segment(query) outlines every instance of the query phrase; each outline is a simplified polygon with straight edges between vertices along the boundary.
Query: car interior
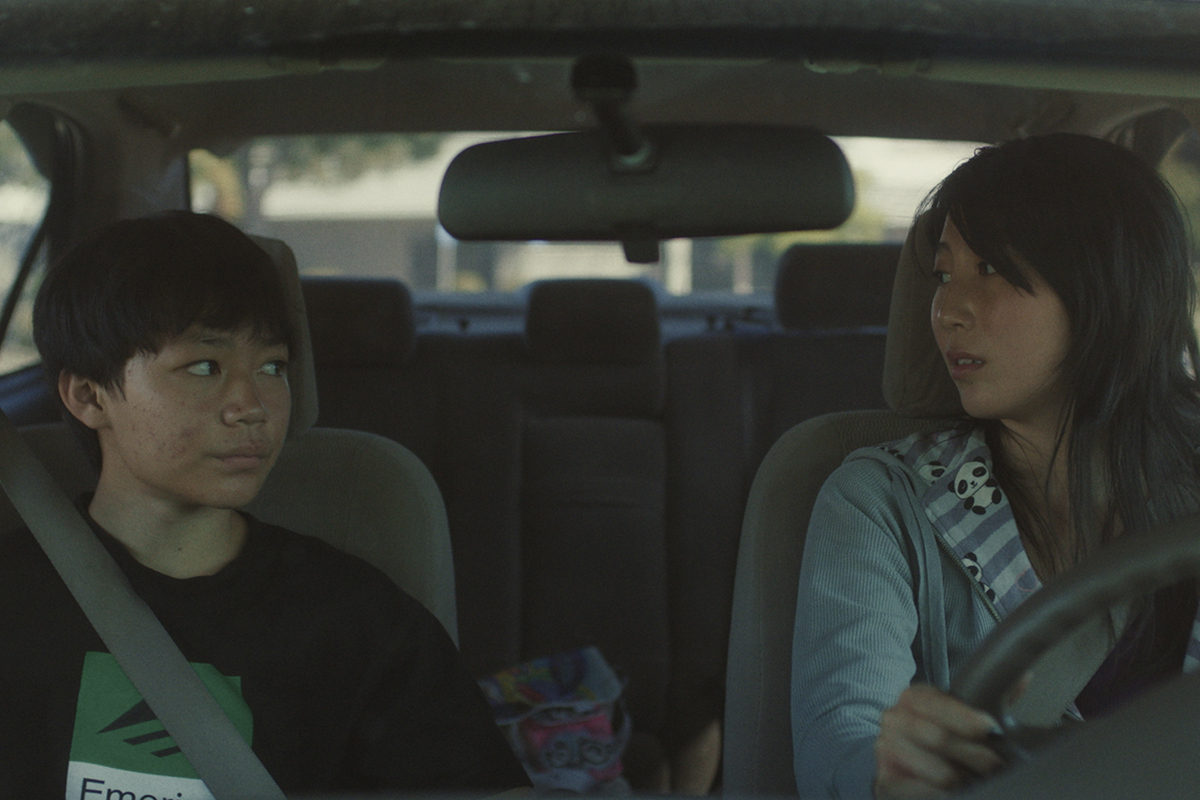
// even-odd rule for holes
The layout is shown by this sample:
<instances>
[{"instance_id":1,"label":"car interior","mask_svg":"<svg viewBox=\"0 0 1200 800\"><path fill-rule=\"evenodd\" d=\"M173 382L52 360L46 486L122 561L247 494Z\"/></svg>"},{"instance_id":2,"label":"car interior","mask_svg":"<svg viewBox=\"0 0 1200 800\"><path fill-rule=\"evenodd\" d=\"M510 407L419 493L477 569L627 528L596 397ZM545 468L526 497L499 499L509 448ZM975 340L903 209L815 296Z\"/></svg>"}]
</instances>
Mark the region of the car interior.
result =
<instances>
[{"instance_id":1,"label":"car interior","mask_svg":"<svg viewBox=\"0 0 1200 800\"><path fill-rule=\"evenodd\" d=\"M267 521L321 536L377 565L435 613L479 678L539 656L595 645L620 675L633 728L623 773L636 794L795 795L788 699L796 584L808 515L823 479L851 450L916 432L962 411L929 332L927 261L911 202L897 235L842 239L836 233L871 188L870 177L843 154L851 137L984 144L1053 130L1086 133L1128 145L1168 175L1184 207L1200 222L1200 60L1200 4L1175 0L1019 0L664 4L387 2L171 3L0 0L0 20L13 31L0 47L0 111L33 175L0 170L0 280L8 281L0 325L0 405L70 497L96 479L61 423L28 340L28 307L45 265L86 232L118 218L199 206L197 154L232 164L262 213L233 219L261 241L293 284L304 355L292 357L293 428L281 461L251 511ZM488 134L437 175L440 194L419 238L398 239L408 220L380 217L381 266L329 268L307 242L335 230L333 215L307 228L271 217L254 144L264 137L407 137ZM1200 701L1193 681L1093 728L1052 759L1034 760L977 796L1059 796L1093 765L1155 725L1183 743L1186 712ZM515 242L544 254L562 242L614 247L619 268L525 274L514 289L498 279ZM724 285L685 293L671 289L672 239L719 260ZM1156 774L1184 783L1169 747L1147 745L1148 756L1119 762L1144 790ZM491 284L460 292L469 258L487 259ZM332 240L351 262L361 257L365 226ZM5 189L44 186L32 212ZM738 283L734 253L742 246L751 280ZM0 501L4 530L21 524L16 509ZM451 241L460 277L440 274ZM304 163L313 170L334 160L329 148Z\"/></svg>"}]
</instances>

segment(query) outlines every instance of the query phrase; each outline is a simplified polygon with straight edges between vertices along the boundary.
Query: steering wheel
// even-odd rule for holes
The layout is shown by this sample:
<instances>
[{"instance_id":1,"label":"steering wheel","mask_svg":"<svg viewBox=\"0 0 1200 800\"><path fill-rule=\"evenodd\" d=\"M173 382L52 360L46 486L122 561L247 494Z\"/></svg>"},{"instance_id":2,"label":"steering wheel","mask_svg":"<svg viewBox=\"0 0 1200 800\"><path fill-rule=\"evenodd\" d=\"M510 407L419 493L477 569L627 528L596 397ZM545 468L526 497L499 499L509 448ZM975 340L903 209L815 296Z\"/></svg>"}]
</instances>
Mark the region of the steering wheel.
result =
<instances>
[{"instance_id":1,"label":"steering wheel","mask_svg":"<svg viewBox=\"0 0 1200 800\"><path fill-rule=\"evenodd\" d=\"M989 713L1006 725L1005 700L1030 667L1051 648L1094 617L1117 604L1189 578L1200 577L1200 514L1164 525L1144 535L1121 537L1091 558L1053 580L1003 620L965 664L950 685L950 692L971 705Z\"/></svg>"}]
</instances>

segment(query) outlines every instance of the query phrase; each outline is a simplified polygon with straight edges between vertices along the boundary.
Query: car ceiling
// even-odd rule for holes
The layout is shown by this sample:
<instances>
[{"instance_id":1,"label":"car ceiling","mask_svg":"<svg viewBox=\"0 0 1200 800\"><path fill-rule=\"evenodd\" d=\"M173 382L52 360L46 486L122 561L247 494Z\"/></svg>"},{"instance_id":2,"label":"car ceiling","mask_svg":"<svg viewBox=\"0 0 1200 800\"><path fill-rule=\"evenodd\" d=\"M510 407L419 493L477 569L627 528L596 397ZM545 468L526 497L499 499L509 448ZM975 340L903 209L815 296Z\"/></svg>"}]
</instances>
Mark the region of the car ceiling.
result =
<instances>
[{"instance_id":1,"label":"car ceiling","mask_svg":"<svg viewBox=\"0 0 1200 800\"><path fill-rule=\"evenodd\" d=\"M0 45L0 92L15 100L37 99L81 116L155 130L182 148L202 145L221 151L252 135L357 131L486 130L559 130L591 126L590 112L570 91L569 73L574 57L600 49L632 56L640 82L629 109L637 121L751 122L812 125L832 134L907 136L991 141L1055 129L1105 134L1136 115L1168 104L1200 119L1200 78L1194 54L1200 41L1200 3L1093 0L796 0L579 2L575 0L327 1L46 0L35 3L0 0L0 23L23 34Z\"/></svg>"},{"instance_id":2,"label":"car ceiling","mask_svg":"<svg viewBox=\"0 0 1200 800\"><path fill-rule=\"evenodd\" d=\"M533 42L546 49L559 49L574 36L594 43L599 34L615 44L633 45L644 36L659 53L665 40L677 39L674 46L696 54L697 47L758 50L785 42L845 39L876 48L908 50L915 47L977 51L996 43L1004 52L1071 49L1082 53L1099 47L1110 57L1122 53L1132 56L1147 49L1138 39L1153 38L1156 58L1187 58L1186 46L1165 53L1163 37L1195 34L1200 14L1193 3L1138 0L825 0L629 0L581 3L576 0L406 0L205 0L109 0L103 4L87 0L5 0L0 3L0 18L24 35L5 42L4 57L9 60L50 59L179 58L271 52L332 52L343 46L358 52L367 45L390 55L417 55L461 49L472 52L527 50ZM705 30L715 35L702 42Z\"/></svg>"}]
</instances>

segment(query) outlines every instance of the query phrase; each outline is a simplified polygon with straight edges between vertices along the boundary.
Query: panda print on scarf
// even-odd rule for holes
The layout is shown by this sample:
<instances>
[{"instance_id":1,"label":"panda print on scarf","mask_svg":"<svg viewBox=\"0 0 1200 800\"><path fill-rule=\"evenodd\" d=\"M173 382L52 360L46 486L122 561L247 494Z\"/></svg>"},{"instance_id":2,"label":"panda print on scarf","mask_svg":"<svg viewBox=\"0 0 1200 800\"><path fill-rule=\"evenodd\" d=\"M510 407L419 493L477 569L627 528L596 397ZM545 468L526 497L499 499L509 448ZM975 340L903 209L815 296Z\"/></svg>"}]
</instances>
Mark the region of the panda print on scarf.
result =
<instances>
[{"instance_id":1,"label":"panda print on scarf","mask_svg":"<svg viewBox=\"0 0 1200 800\"><path fill-rule=\"evenodd\" d=\"M952 487L956 495L963 500L964 508L976 514L983 515L988 507L1000 503L1002 494L997 481L983 461L967 461L958 471Z\"/></svg>"},{"instance_id":2,"label":"panda print on scarf","mask_svg":"<svg viewBox=\"0 0 1200 800\"><path fill-rule=\"evenodd\" d=\"M985 580L983 575L983 571L976 555L974 552L968 552L960 559L968 574L977 582L987 597L991 602L995 603L997 598L995 593Z\"/></svg>"}]
</instances>

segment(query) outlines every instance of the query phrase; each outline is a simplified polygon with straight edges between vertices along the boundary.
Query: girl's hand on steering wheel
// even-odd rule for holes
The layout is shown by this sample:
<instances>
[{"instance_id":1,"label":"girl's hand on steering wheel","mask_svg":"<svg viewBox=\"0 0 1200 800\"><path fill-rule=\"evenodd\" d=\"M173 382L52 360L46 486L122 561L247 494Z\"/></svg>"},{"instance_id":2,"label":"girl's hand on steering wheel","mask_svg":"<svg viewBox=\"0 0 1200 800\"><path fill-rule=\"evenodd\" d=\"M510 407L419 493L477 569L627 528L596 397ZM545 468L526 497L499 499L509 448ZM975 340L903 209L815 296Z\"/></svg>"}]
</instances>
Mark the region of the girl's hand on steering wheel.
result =
<instances>
[{"instance_id":1,"label":"girl's hand on steering wheel","mask_svg":"<svg viewBox=\"0 0 1200 800\"><path fill-rule=\"evenodd\" d=\"M962 787L969 778L988 774L1003 766L1003 761L987 743L989 735L999 729L996 721L987 714L971 707L947 693L927 685L913 685L903 692L895 705L883 712L880 731L875 746L877 768L874 786L876 798L913 798L939 796Z\"/></svg>"}]
</instances>

